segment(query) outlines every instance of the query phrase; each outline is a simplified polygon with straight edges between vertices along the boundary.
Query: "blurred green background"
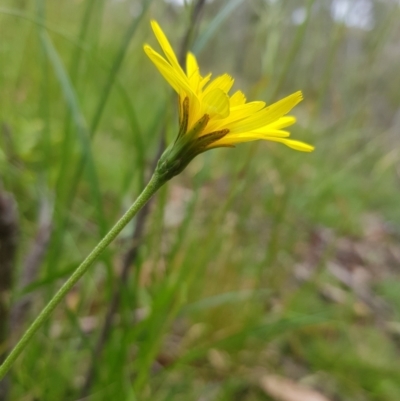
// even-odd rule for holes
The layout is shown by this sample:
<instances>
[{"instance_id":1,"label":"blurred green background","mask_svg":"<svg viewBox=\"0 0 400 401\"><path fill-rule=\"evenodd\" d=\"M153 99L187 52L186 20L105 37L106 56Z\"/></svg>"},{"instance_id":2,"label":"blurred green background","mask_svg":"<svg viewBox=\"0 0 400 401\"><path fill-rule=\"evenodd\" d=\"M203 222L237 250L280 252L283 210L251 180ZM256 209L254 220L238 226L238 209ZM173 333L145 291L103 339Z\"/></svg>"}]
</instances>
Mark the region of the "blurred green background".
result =
<instances>
[{"instance_id":1,"label":"blurred green background","mask_svg":"<svg viewBox=\"0 0 400 401\"><path fill-rule=\"evenodd\" d=\"M148 21L156 18L178 52L186 35L204 73L230 73L235 79L235 89L242 89L250 100L274 101L300 89L306 98L293 112L299 122L291 129L292 137L316 145L314 153L301 154L276 143L257 142L209 152L195 159L181 176L175 178L160 191L142 220L134 219L48 321L13 367L3 400L169 400L400 401L400 136L400 3L394 0L207 0L199 12L191 2L151 0L0 0L0 192L13 195L18 209L18 246L11 287L2 290L10 300L0 326L7 327L8 344L12 345L64 281L137 196L149 176L161 145L172 140L177 132L176 97L142 50L145 42L158 49ZM106 315L112 316L107 332L101 339ZM0 343L0 354L6 350L5 338Z\"/></svg>"}]
</instances>

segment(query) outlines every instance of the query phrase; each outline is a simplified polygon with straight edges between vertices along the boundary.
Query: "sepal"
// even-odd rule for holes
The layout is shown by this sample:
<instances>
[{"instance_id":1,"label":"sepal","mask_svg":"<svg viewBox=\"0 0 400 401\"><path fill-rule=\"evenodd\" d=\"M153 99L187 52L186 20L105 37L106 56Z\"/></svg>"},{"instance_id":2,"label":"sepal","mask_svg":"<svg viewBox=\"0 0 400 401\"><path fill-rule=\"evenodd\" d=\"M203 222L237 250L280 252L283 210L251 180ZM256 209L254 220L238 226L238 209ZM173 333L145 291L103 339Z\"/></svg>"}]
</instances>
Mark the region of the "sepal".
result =
<instances>
[{"instance_id":1,"label":"sepal","mask_svg":"<svg viewBox=\"0 0 400 401\"><path fill-rule=\"evenodd\" d=\"M213 143L224 137L230 131L227 129L201 135L208 123L210 118L208 114L206 114L196 122L189 132L183 133L183 127L188 124L185 118L185 107L188 107L188 102L183 101L183 112L180 121L180 129L177 137L174 143L167 148L159 159L156 170L158 174L166 180L170 179L176 175L180 174L187 166L193 158L211 148Z\"/></svg>"}]
</instances>

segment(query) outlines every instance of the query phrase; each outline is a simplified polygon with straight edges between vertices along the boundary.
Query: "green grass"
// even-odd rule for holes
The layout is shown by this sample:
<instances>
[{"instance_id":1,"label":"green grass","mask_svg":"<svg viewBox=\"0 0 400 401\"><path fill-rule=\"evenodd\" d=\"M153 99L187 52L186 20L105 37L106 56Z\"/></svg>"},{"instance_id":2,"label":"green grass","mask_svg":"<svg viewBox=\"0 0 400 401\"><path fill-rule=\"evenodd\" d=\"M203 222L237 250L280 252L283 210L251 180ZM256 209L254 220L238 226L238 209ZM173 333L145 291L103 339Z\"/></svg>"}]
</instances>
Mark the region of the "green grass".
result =
<instances>
[{"instance_id":1,"label":"green grass","mask_svg":"<svg viewBox=\"0 0 400 401\"><path fill-rule=\"evenodd\" d=\"M371 30L352 28L330 18L330 1L214 1L206 4L191 47L196 52L203 72L230 73L251 100L274 101L301 88L306 99L293 111L298 119L291 136L316 145L314 154L301 154L274 143L253 143L209 152L195 159L182 174L160 191L151 207L137 258L124 285L120 289L121 300L112 330L97 361L90 400L272 400L257 383L260 375L277 374L309 384L332 400L389 401L400 399L399 326L399 180L399 60L395 50L400 37L398 3L373 1L375 23ZM149 173L164 131L168 142L177 132L175 101L166 84L143 52L143 43L156 44L149 27L151 17L158 20L176 49L190 24L190 7L178 8L160 0L123 2L97 1L64 2L0 0L0 173L2 188L13 194L18 204L20 233L13 302L28 293L34 301L22 326L26 327L69 275L137 196ZM14 366L10 376L9 400L78 400L100 329L118 280L124 254L129 249L135 220L90 270L38 334ZM36 279L22 291L18 286L24 261L39 225L39 209L47 201L53 227L50 241ZM333 263L352 276L350 285L334 274ZM306 15L303 24L293 24L291 14L300 7ZM368 277L368 296L360 295L358 276ZM367 225L372 215L376 219L371 232ZM21 335L21 330L12 334L12 342Z\"/></svg>"}]
</instances>

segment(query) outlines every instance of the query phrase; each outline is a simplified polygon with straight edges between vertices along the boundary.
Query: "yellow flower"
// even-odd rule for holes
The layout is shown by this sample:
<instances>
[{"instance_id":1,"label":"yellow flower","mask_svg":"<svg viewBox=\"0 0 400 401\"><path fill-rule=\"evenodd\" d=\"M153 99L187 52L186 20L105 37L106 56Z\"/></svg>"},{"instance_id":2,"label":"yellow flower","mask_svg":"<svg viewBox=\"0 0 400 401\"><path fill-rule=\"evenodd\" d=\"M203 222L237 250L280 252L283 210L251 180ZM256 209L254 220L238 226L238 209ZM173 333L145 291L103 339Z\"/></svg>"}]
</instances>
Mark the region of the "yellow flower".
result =
<instances>
[{"instance_id":1,"label":"yellow flower","mask_svg":"<svg viewBox=\"0 0 400 401\"><path fill-rule=\"evenodd\" d=\"M179 95L179 111L180 129L176 141L167 150L164 155L164 164L168 158L169 168L174 164L178 174L196 155L210 149L220 147L231 147L238 143L262 139L271 141L280 142L298 151L311 152L315 147L299 141L288 139L290 133L282 129L296 123L295 117L285 115L302 100L302 93L298 91L271 105L267 106L265 102L259 101L247 102L243 93L239 90L230 96L229 92L234 82L233 78L226 73L212 80L211 75L201 76L195 56L189 52L186 59L186 72L182 69L172 48L167 38L156 21L152 21L151 25L154 33L164 53L166 59L146 44L144 50L166 80Z\"/></svg>"}]
</instances>

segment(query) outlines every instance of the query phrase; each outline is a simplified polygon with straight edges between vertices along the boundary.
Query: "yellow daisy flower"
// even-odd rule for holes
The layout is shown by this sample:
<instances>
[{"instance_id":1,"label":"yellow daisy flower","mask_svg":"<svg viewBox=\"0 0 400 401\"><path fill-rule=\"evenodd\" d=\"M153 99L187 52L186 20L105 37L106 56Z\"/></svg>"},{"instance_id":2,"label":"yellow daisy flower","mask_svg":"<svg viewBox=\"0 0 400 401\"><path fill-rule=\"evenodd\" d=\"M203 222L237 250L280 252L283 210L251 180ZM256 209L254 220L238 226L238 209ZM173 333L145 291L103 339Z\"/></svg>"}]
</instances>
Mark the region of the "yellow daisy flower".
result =
<instances>
[{"instance_id":1,"label":"yellow daisy flower","mask_svg":"<svg viewBox=\"0 0 400 401\"><path fill-rule=\"evenodd\" d=\"M180 129L177 139L166 151L160 161L159 165L164 164L165 169L169 169L172 176L181 172L195 155L210 149L220 147L232 147L237 143L258 140L266 140L280 142L298 151L311 152L315 148L308 144L295 140L289 139L290 133L282 129L296 123L295 117L285 115L302 100L302 93L298 91L275 103L268 106L262 101L246 102L246 96L239 90L230 96L229 92L234 82L233 78L226 73L212 80L210 74L203 77L200 73L198 64L194 55L189 52L186 59L186 72L182 69L174 52L166 36L156 21L150 21L153 31L165 55L165 59L148 45L144 45L144 50L166 80L179 95L179 111Z\"/></svg>"}]
</instances>

